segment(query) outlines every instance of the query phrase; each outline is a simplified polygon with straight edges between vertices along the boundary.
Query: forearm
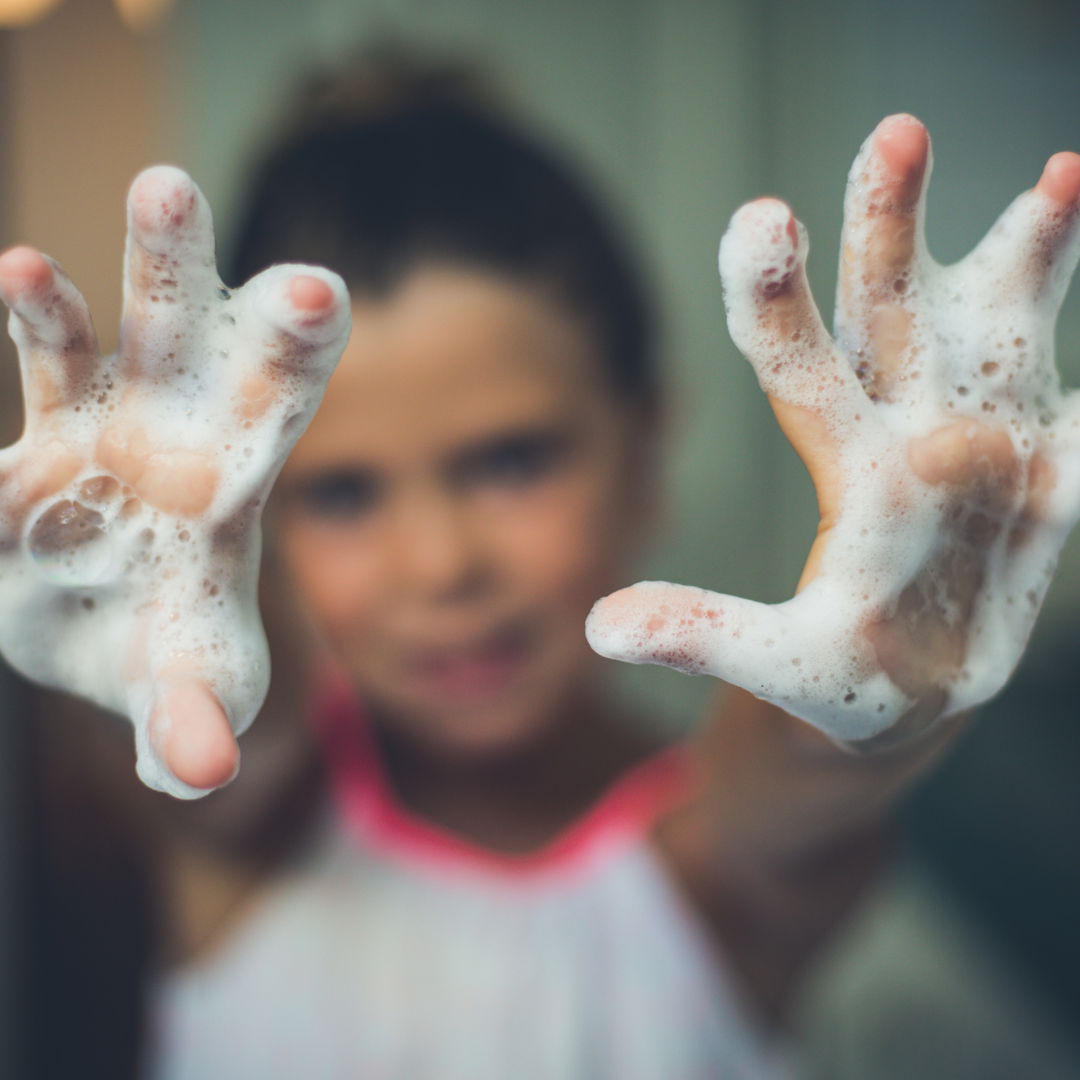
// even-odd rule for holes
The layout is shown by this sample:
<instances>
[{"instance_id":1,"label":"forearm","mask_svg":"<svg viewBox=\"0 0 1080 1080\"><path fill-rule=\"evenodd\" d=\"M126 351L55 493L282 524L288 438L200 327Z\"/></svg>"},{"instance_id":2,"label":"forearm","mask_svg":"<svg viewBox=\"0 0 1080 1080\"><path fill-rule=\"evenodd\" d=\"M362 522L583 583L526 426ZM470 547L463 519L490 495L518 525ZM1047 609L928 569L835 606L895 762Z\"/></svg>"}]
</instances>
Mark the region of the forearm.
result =
<instances>
[{"instance_id":1,"label":"forearm","mask_svg":"<svg viewBox=\"0 0 1080 1080\"><path fill-rule=\"evenodd\" d=\"M758 1005L773 1019L780 1015L788 992L816 947L849 910L888 857L891 811L899 795L939 756L963 723L959 718L949 719L923 737L899 747L866 754L852 753L796 719L734 687L719 694L696 742L697 781L693 800L663 823L657 839L680 879L718 935Z\"/></svg>"},{"instance_id":2,"label":"forearm","mask_svg":"<svg viewBox=\"0 0 1080 1080\"><path fill-rule=\"evenodd\" d=\"M735 687L720 693L698 738L700 809L710 835L710 849L726 858L762 869L791 870L880 823L901 792L936 759L955 736L963 721L960 717L947 718L925 736L889 749L860 753L842 747L803 722Z\"/></svg>"}]
</instances>

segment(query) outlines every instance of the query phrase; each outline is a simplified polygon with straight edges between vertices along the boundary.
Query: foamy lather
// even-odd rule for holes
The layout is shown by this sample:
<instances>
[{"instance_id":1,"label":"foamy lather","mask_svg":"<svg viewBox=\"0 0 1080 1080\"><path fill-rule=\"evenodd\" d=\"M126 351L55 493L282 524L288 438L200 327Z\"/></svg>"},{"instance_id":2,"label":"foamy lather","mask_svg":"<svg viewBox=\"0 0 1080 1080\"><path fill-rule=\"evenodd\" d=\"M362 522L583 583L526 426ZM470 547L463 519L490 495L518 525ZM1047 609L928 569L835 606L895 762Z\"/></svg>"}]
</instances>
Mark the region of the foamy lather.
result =
<instances>
[{"instance_id":1,"label":"foamy lather","mask_svg":"<svg viewBox=\"0 0 1080 1080\"><path fill-rule=\"evenodd\" d=\"M766 309L770 297L792 282L802 288L807 236L780 201L760 200L737 211L721 243L719 261L731 334L770 396L817 413L838 445L843 487L839 513L815 578L792 600L773 606L666 583L642 583L597 604L587 623L589 642L604 656L716 675L784 708L841 741L876 737L926 700L943 716L985 701L1002 687L1018 661L1048 586L1059 551L1080 510L1080 409L1077 398L1062 392L1053 362L1054 321L1080 250L1076 218L1036 189L1018 197L975 251L955 266L942 267L929 258L923 238L925 187L912 216L915 256L892 281L871 272L872 231L887 176L870 137L849 172L834 345L815 312L786 326ZM888 653L888 639L933 653L960 646L954 664L945 655L931 680L902 674L909 659ZM912 464L929 455L931 475L917 476ZM884 366L875 349L896 354Z\"/></svg>"},{"instance_id":2,"label":"foamy lather","mask_svg":"<svg viewBox=\"0 0 1080 1080\"><path fill-rule=\"evenodd\" d=\"M14 300L10 328L20 352L27 416L23 437L0 454L0 649L19 671L42 683L74 692L130 717L135 727L139 774L148 785L185 798L205 794L179 781L164 765L149 738L148 723L168 680L189 673L205 681L222 704L236 734L247 728L265 697L269 676L268 652L256 601L262 503L290 448L312 417L348 336L350 305L341 278L320 268L277 266L230 293L216 273L211 215L205 199L184 172L161 166L143 173L131 188L125 283L125 314L117 356L100 357L82 297L55 263L53 285ZM334 295L330 306L314 313L294 306L287 289L297 273L322 279Z\"/></svg>"}]
</instances>

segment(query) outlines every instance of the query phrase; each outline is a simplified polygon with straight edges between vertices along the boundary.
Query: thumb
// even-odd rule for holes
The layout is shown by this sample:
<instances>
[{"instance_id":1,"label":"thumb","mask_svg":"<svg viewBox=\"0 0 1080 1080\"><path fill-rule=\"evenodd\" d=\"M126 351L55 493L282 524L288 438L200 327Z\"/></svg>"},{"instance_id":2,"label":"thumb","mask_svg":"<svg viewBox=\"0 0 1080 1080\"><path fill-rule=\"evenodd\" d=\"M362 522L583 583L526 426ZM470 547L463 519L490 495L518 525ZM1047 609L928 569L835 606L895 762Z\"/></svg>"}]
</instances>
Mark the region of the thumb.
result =
<instances>
[{"instance_id":1,"label":"thumb","mask_svg":"<svg viewBox=\"0 0 1080 1080\"><path fill-rule=\"evenodd\" d=\"M710 591L661 582L643 582L606 597L595 605L586 622L586 634L591 647L603 656L631 663L657 663L691 674L708 674L737 685L812 724L836 739L852 741L870 737L892 725L912 704L882 671L865 636L852 629L842 607L828 596L827 587L819 577L792 600L772 606Z\"/></svg>"},{"instance_id":2,"label":"thumb","mask_svg":"<svg viewBox=\"0 0 1080 1080\"><path fill-rule=\"evenodd\" d=\"M155 694L144 736L137 728L138 770L140 778L150 787L184 799L198 798L231 781L239 769L239 747L224 709L205 682L191 674L162 680L155 688Z\"/></svg>"}]
</instances>

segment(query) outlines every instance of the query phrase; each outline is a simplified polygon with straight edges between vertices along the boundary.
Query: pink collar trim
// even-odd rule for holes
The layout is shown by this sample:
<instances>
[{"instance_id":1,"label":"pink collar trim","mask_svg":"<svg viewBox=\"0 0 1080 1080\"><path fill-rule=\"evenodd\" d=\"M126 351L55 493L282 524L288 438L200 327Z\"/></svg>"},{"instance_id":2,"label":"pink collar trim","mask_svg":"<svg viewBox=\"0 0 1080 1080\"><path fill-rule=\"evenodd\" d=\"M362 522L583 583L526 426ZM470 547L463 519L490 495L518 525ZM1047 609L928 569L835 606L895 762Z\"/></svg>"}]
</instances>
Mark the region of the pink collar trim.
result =
<instances>
[{"instance_id":1,"label":"pink collar trim","mask_svg":"<svg viewBox=\"0 0 1080 1080\"><path fill-rule=\"evenodd\" d=\"M616 781L580 819L535 852L519 855L494 852L423 819L399 804L392 792L368 723L351 688L338 676L323 686L312 714L326 757L335 806L348 831L366 847L397 863L405 863L418 870L458 876L466 874L496 877L508 883L579 876L644 839L658 819L688 797L691 785L690 755L680 743L645 760Z\"/></svg>"}]
</instances>

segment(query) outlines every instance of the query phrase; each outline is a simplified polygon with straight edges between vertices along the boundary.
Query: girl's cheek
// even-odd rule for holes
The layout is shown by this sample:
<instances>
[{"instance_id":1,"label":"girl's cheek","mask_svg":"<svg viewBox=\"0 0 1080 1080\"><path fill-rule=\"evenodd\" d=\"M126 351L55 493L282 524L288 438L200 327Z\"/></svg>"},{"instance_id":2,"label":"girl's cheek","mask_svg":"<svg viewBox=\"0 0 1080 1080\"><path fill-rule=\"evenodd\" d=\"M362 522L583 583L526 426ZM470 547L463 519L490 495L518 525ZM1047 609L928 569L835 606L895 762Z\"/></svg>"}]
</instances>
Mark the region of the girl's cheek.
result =
<instances>
[{"instance_id":1,"label":"girl's cheek","mask_svg":"<svg viewBox=\"0 0 1080 1080\"><path fill-rule=\"evenodd\" d=\"M309 611L322 631L334 639L367 622L377 602L375 586L379 579L376 562L360 545L308 535L301 531L281 546L294 580Z\"/></svg>"}]
</instances>

